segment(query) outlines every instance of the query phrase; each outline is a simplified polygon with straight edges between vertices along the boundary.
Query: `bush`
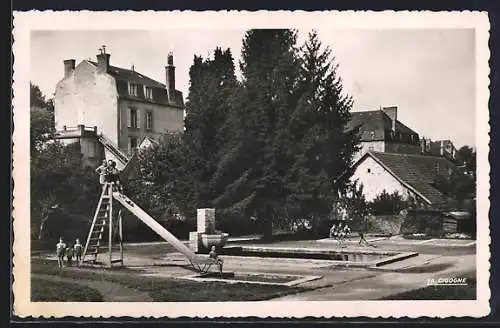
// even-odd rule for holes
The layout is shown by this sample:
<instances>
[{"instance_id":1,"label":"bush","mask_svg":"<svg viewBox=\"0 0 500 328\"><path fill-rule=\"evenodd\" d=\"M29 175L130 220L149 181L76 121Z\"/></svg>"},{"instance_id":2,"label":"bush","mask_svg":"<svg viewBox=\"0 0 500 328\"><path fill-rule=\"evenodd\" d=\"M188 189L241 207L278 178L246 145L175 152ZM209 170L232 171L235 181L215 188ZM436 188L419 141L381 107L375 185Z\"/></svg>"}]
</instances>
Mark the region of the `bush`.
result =
<instances>
[{"instance_id":1,"label":"bush","mask_svg":"<svg viewBox=\"0 0 500 328\"><path fill-rule=\"evenodd\" d=\"M262 231L262 227L259 221L249 217L243 215L233 214L221 211L217 212L216 210L216 229L230 234L230 236L240 236L244 235L260 233Z\"/></svg>"},{"instance_id":2,"label":"bush","mask_svg":"<svg viewBox=\"0 0 500 328\"><path fill-rule=\"evenodd\" d=\"M371 214L376 215L382 215L399 214L400 211L408 207L408 202L404 200L402 196L396 191L390 195L384 190L381 194L376 197L373 201L369 203Z\"/></svg>"}]
</instances>

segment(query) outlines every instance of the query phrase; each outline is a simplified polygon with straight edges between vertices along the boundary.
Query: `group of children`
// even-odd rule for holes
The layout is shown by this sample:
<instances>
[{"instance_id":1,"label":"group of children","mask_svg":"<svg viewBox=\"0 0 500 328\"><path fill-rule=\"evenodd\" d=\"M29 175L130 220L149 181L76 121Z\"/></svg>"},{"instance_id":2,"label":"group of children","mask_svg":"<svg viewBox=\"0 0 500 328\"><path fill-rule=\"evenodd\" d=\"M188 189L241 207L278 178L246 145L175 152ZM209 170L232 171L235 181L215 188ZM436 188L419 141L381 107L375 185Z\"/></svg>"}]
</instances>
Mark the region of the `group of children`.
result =
<instances>
[{"instance_id":1,"label":"group of children","mask_svg":"<svg viewBox=\"0 0 500 328\"><path fill-rule=\"evenodd\" d=\"M329 237L337 239L341 246L344 246L344 241L350 237L351 231L350 227L349 227L346 222L345 224L339 223L339 225L333 224L333 225L330 230Z\"/></svg>"},{"instance_id":2,"label":"group of children","mask_svg":"<svg viewBox=\"0 0 500 328\"><path fill-rule=\"evenodd\" d=\"M78 266L80 262L83 251L83 247L78 238L73 245L66 245L61 237L56 246L56 252L58 260L58 267L63 269L64 265L64 259L66 258L68 266L72 266L73 262L73 259L75 259Z\"/></svg>"},{"instance_id":3,"label":"group of children","mask_svg":"<svg viewBox=\"0 0 500 328\"><path fill-rule=\"evenodd\" d=\"M112 160L107 161L103 159L102 165L99 166L96 170L96 171L99 175L99 180L101 185L103 185L107 182L112 183L116 186L116 189L120 192L122 192L122 187L120 183L119 176L119 171L116 166L116 162Z\"/></svg>"},{"instance_id":4,"label":"group of children","mask_svg":"<svg viewBox=\"0 0 500 328\"><path fill-rule=\"evenodd\" d=\"M344 241L350 237L351 231L350 227L349 227L346 222L343 226L341 222L339 225L333 224L333 225L330 230L329 237L337 239L341 247L345 247ZM360 230L359 235L360 239L358 243L358 245L363 245L372 247L376 247L376 246L370 243L365 239L365 234L361 231Z\"/></svg>"}]
</instances>

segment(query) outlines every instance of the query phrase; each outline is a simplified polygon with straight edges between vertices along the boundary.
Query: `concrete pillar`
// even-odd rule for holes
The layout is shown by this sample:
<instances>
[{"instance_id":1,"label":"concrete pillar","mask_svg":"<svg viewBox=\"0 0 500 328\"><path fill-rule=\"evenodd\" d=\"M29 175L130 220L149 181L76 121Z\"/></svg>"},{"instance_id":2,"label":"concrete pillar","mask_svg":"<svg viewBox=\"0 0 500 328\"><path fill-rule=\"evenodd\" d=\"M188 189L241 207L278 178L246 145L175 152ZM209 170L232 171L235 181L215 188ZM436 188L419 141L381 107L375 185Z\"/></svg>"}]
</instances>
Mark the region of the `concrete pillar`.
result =
<instances>
[{"instance_id":1,"label":"concrete pillar","mask_svg":"<svg viewBox=\"0 0 500 328\"><path fill-rule=\"evenodd\" d=\"M192 251L196 253L197 252L201 250L201 233L200 233L196 231L192 232L189 232L189 246Z\"/></svg>"},{"instance_id":2,"label":"concrete pillar","mask_svg":"<svg viewBox=\"0 0 500 328\"><path fill-rule=\"evenodd\" d=\"M203 209L198 209L197 212L197 232L200 233L213 234L215 231L215 209L211 208L205 208Z\"/></svg>"}]
</instances>

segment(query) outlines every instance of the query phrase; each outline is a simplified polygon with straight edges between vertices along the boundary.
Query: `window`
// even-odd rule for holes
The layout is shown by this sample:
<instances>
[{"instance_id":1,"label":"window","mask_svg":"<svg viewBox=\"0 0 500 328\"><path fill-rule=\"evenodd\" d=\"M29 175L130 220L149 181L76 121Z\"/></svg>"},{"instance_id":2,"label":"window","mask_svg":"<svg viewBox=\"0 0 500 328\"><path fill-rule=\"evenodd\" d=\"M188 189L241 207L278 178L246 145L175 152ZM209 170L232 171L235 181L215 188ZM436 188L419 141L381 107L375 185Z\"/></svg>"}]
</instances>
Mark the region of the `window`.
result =
<instances>
[{"instance_id":1,"label":"window","mask_svg":"<svg viewBox=\"0 0 500 328\"><path fill-rule=\"evenodd\" d=\"M152 90L153 91L151 87L149 87L145 86L144 89L144 94L146 99L148 99L152 100L153 98L153 94Z\"/></svg>"},{"instance_id":2,"label":"window","mask_svg":"<svg viewBox=\"0 0 500 328\"><path fill-rule=\"evenodd\" d=\"M130 108L128 112L128 127L133 128L140 128L140 122L139 118L140 118L139 112L138 110L134 108Z\"/></svg>"},{"instance_id":3,"label":"window","mask_svg":"<svg viewBox=\"0 0 500 328\"><path fill-rule=\"evenodd\" d=\"M130 137L129 140L129 152L133 152L138 146L137 142L137 138L135 137Z\"/></svg>"},{"instance_id":4,"label":"window","mask_svg":"<svg viewBox=\"0 0 500 328\"><path fill-rule=\"evenodd\" d=\"M371 169L369 167L367 170L368 173L371 173Z\"/></svg>"},{"instance_id":5,"label":"window","mask_svg":"<svg viewBox=\"0 0 500 328\"><path fill-rule=\"evenodd\" d=\"M146 113L146 129L148 130L152 130L153 128L153 112L149 111L147 112Z\"/></svg>"},{"instance_id":6,"label":"window","mask_svg":"<svg viewBox=\"0 0 500 328\"><path fill-rule=\"evenodd\" d=\"M137 84L134 84L129 82L128 85L128 91L129 95L137 96Z\"/></svg>"}]
</instances>

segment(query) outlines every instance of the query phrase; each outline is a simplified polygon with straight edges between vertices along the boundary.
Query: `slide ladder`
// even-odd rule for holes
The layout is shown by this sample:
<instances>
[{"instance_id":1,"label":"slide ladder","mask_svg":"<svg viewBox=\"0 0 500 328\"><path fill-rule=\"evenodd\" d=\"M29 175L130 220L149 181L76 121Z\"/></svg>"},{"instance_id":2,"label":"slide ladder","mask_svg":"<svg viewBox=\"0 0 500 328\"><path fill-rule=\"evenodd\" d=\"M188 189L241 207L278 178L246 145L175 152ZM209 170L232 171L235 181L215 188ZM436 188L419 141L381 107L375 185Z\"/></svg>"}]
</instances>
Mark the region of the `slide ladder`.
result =
<instances>
[{"instance_id":1,"label":"slide ladder","mask_svg":"<svg viewBox=\"0 0 500 328\"><path fill-rule=\"evenodd\" d=\"M186 257L195 270L204 273L208 272L208 271L212 265L216 264L215 260L212 259L207 256L201 256L195 253L188 247L167 230L138 206L129 198L123 194L117 192L113 192L113 198L119 202L128 210L136 216L140 220L174 247L178 251Z\"/></svg>"},{"instance_id":2,"label":"slide ladder","mask_svg":"<svg viewBox=\"0 0 500 328\"><path fill-rule=\"evenodd\" d=\"M113 183L107 183L103 185L103 189L99 200L85 245L81 259L81 263L85 262L96 263L98 255L106 245L105 237L107 231L108 250L107 248L109 259L108 264L110 266L115 263L123 264L122 226L122 221L120 213L114 221L112 217L116 214L113 208L112 196L113 192ZM113 240L116 234L113 234L113 230L118 231L119 254L120 254L119 258L113 258Z\"/></svg>"}]
</instances>

